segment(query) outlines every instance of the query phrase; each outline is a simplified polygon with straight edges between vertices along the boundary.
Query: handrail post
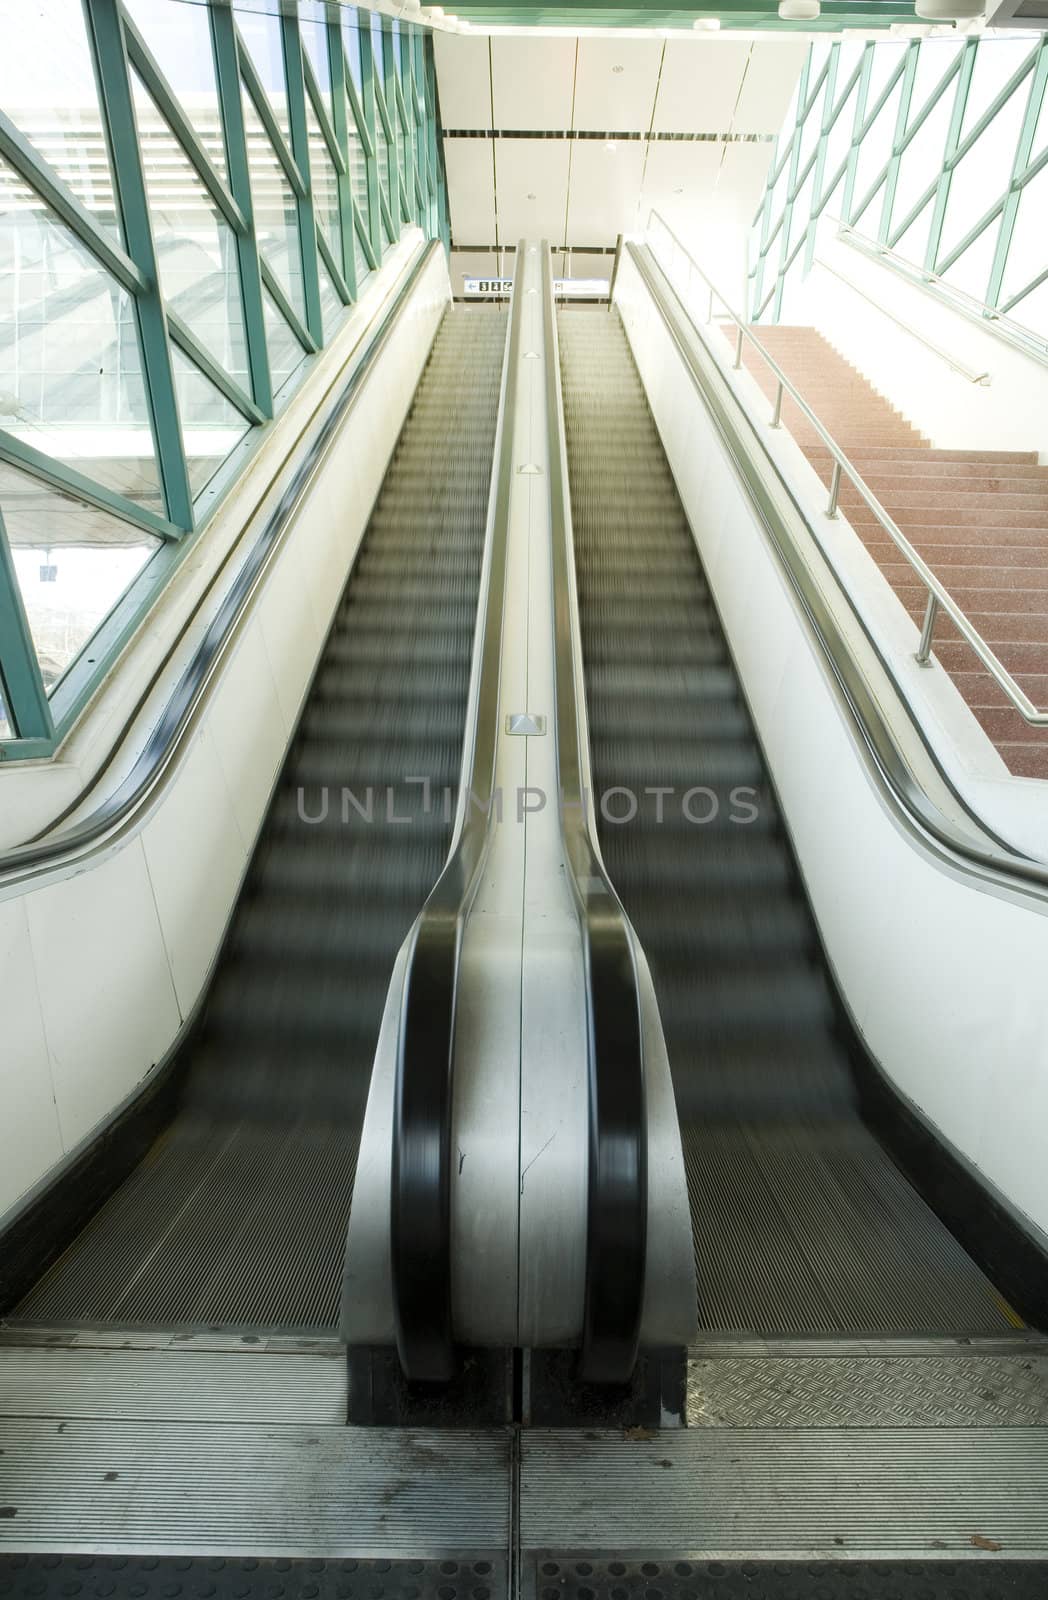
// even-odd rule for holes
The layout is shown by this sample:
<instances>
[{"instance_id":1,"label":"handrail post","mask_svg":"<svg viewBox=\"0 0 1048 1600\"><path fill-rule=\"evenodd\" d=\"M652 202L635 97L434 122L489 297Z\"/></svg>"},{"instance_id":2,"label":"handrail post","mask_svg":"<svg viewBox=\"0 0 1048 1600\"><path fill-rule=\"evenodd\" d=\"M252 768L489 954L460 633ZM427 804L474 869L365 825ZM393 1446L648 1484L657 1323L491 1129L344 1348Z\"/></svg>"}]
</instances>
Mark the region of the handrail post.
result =
<instances>
[{"instance_id":1,"label":"handrail post","mask_svg":"<svg viewBox=\"0 0 1048 1600\"><path fill-rule=\"evenodd\" d=\"M781 418L784 394L784 388L781 379L777 386L776 398L772 420L771 427L777 429L781 426Z\"/></svg>"},{"instance_id":2,"label":"handrail post","mask_svg":"<svg viewBox=\"0 0 1048 1600\"><path fill-rule=\"evenodd\" d=\"M742 365L743 353L744 331L741 323L738 328L734 366L735 370L741 369Z\"/></svg>"},{"instance_id":3,"label":"handrail post","mask_svg":"<svg viewBox=\"0 0 1048 1600\"><path fill-rule=\"evenodd\" d=\"M930 658L934 631L939 609L939 602L934 593L929 592L920 641L916 656L917 662L922 666L931 666Z\"/></svg>"},{"instance_id":4,"label":"handrail post","mask_svg":"<svg viewBox=\"0 0 1048 1600\"><path fill-rule=\"evenodd\" d=\"M840 460L835 460L831 479L830 494L827 515L831 519L836 519L838 515L838 507L842 470Z\"/></svg>"}]
</instances>

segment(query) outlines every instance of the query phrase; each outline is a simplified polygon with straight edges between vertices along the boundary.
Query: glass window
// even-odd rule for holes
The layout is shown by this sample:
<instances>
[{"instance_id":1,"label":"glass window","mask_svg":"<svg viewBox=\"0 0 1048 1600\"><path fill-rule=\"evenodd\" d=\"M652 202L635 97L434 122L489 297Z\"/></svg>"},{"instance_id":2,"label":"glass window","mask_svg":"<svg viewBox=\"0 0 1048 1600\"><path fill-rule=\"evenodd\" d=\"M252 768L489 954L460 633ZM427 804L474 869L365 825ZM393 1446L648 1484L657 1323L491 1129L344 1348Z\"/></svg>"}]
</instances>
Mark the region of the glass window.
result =
<instances>
[{"instance_id":1,"label":"glass window","mask_svg":"<svg viewBox=\"0 0 1048 1600\"><path fill-rule=\"evenodd\" d=\"M1027 295L1014 307L1007 312L1008 317L1030 330L1041 338L1048 340L1048 282L1041 284Z\"/></svg>"},{"instance_id":2,"label":"glass window","mask_svg":"<svg viewBox=\"0 0 1048 1600\"><path fill-rule=\"evenodd\" d=\"M337 172L331 159L329 147L311 107L307 100L307 117L310 175L315 216L337 265L344 270Z\"/></svg>"},{"instance_id":3,"label":"glass window","mask_svg":"<svg viewBox=\"0 0 1048 1600\"><path fill-rule=\"evenodd\" d=\"M356 7L345 7L342 11L342 31L344 52L347 71L357 89L359 95L362 88L362 78L360 58L360 29Z\"/></svg>"},{"instance_id":4,"label":"glass window","mask_svg":"<svg viewBox=\"0 0 1048 1600\"><path fill-rule=\"evenodd\" d=\"M0 463L0 502L20 591L46 689L50 693L162 542L114 516L66 496L6 463Z\"/></svg>"},{"instance_id":5,"label":"glass window","mask_svg":"<svg viewBox=\"0 0 1048 1600\"><path fill-rule=\"evenodd\" d=\"M242 97L243 102L254 219L260 250L297 313L304 318L304 294L296 203L288 181L246 89Z\"/></svg>"},{"instance_id":6,"label":"glass window","mask_svg":"<svg viewBox=\"0 0 1048 1600\"><path fill-rule=\"evenodd\" d=\"M81 0L34 0L19 6L16 22L9 7L0 59L0 106L43 158L51 165L82 205L114 236L122 238L116 207L107 142L100 113L95 75Z\"/></svg>"},{"instance_id":7,"label":"glass window","mask_svg":"<svg viewBox=\"0 0 1048 1600\"><path fill-rule=\"evenodd\" d=\"M884 171L891 156L902 87L901 78L891 91L883 108L872 125L868 127L859 147L856 164L856 179L853 194L854 207L852 220L857 221L860 215L867 214L867 230L872 229L872 217L868 210L871 201L870 190Z\"/></svg>"},{"instance_id":8,"label":"glass window","mask_svg":"<svg viewBox=\"0 0 1048 1600\"><path fill-rule=\"evenodd\" d=\"M297 337L268 293L263 290L263 305L273 393L275 397L301 365L305 357L305 352Z\"/></svg>"},{"instance_id":9,"label":"glass window","mask_svg":"<svg viewBox=\"0 0 1048 1600\"><path fill-rule=\"evenodd\" d=\"M795 200L792 211L787 254L787 260L804 236L810 220L814 181L814 168L804 182Z\"/></svg>"},{"instance_id":10,"label":"glass window","mask_svg":"<svg viewBox=\"0 0 1048 1600\"><path fill-rule=\"evenodd\" d=\"M5 740L13 737L13 724L8 712L3 683L0 679L0 740Z\"/></svg>"},{"instance_id":11,"label":"glass window","mask_svg":"<svg viewBox=\"0 0 1048 1600\"><path fill-rule=\"evenodd\" d=\"M827 137L825 168L826 181L833 181L841 171L848 156L854 131L854 121L859 87L856 85L840 108Z\"/></svg>"},{"instance_id":12,"label":"glass window","mask_svg":"<svg viewBox=\"0 0 1048 1600\"><path fill-rule=\"evenodd\" d=\"M913 123L929 99L937 89L945 75L964 47L961 42L943 39L928 39L920 42L916 72L914 77L909 124ZM956 77L943 93L952 107L958 81Z\"/></svg>"},{"instance_id":13,"label":"glass window","mask_svg":"<svg viewBox=\"0 0 1048 1600\"><path fill-rule=\"evenodd\" d=\"M184 0L124 0L125 8L150 49L212 163L221 176L226 176L226 160L216 83L210 27L205 6L184 4Z\"/></svg>"},{"instance_id":14,"label":"glass window","mask_svg":"<svg viewBox=\"0 0 1048 1600\"><path fill-rule=\"evenodd\" d=\"M234 12L242 46L246 49L263 85L276 121L290 149L290 125L284 67L283 47L277 0L252 0L251 7L235 5Z\"/></svg>"},{"instance_id":15,"label":"glass window","mask_svg":"<svg viewBox=\"0 0 1048 1600\"><path fill-rule=\"evenodd\" d=\"M163 512L132 299L21 179L0 159L0 425L39 450L78 469L97 482Z\"/></svg>"},{"instance_id":16,"label":"glass window","mask_svg":"<svg viewBox=\"0 0 1048 1600\"><path fill-rule=\"evenodd\" d=\"M131 71L138 127L161 285L168 307L182 318L216 361L250 393L250 380L235 237L137 74Z\"/></svg>"},{"instance_id":17,"label":"glass window","mask_svg":"<svg viewBox=\"0 0 1048 1600\"><path fill-rule=\"evenodd\" d=\"M1002 200L1010 182L1024 109L1025 94L1017 94L1010 98L954 169L951 181L940 253L940 261L949 254L997 200ZM996 223L991 223L990 232L996 232Z\"/></svg>"},{"instance_id":18,"label":"glass window","mask_svg":"<svg viewBox=\"0 0 1048 1600\"><path fill-rule=\"evenodd\" d=\"M865 113L867 120L873 111L881 95L897 70L908 47L905 42L879 41L873 45L873 53Z\"/></svg>"},{"instance_id":19,"label":"glass window","mask_svg":"<svg viewBox=\"0 0 1048 1600\"><path fill-rule=\"evenodd\" d=\"M893 228L903 222L924 193L936 183L942 168L952 109L950 96L946 96L937 102L910 141L900 158L892 220Z\"/></svg>"},{"instance_id":20,"label":"glass window","mask_svg":"<svg viewBox=\"0 0 1048 1600\"><path fill-rule=\"evenodd\" d=\"M962 140L966 137L1013 75L1031 56L1033 48L1029 39L984 39L979 41L962 124ZM1025 100L1029 93L1030 79L1028 74L1023 84L1015 92L1009 105L1018 97Z\"/></svg>"},{"instance_id":21,"label":"glass window","mask_svg":"<svg viewBox=\"0 0 1048 1600\"><path fill-rule=\"evenodd\" d=\"M299 11L299 21L300 35L304 53L312 65L323 100L330 112L331 106L331 81L324 5L317 0L300 0Z\"/></svg>"},{"instance_id":22,"label":"glass window","mask_svg":"<svg viewBox=\"0 0 1048 1600\"><path fill-rule=\"evenodd\" d=\"M1016 217L1002 284L1002 300L1006 300L1021 290L1048 267L1048 232L1045 225L1045 217L1048 206L1048 168L1044 168L1020 190Z\"/></svg>"},{"instance_id":23,"label":"glass window","mask_svg":"<svg viewBox=\"0 0 1048 1600\"><path fill-rule=\"evenodd\" d=\"M376 161L381 191L395 228L397 219L392 218L390 171L390 162L395 160L395 149L391 150L387 140L381 112L376 110L375 135ZM390 243L394 242L383 214L382 225L383 233Z\"/></svg>"},{"instance_id":24,"label":"glass window","mask_svg":"<svg viewBox=\"0 0 1048 1600\"><path fill-rule=\"evenodd\" d=\"M927 248L931 221L934 213L934 195L908 226L905 231L891 246L894 251L916 265L923 267ZM896 218L905 218L905 211L896 205Z\"/></svg>"},{"instance_id":25,"label":"glass window","mask_svg":"<svg viewBox=\"0 0 1048 1600\"><path fill-rule=\"evenodd\" d=\"M941 274L943 281L954 286L980 301L986 301L999 228L999 224L995 223L984 231L952 266Z\"/></svg>"},{"instance_id":26,"label":"glass window","mask_svg":"<svg viewBox=\"0 0 1048 1600\"><path fill-rule=\"evenodd\" d=\"M183 351L172 346L172 364L190 482L194 496L199 495L231 452L249 430L250 423Z\"/></svg>"},{"instance_id":27,"label":"glass window","mask_svg":"<svg viewBox=\"0 0 1048 1600\"><path fill-rule=\"evenodd\" d=\"M342 317L346 307L328 271L322 256L318 256L319 283L325 342L331 339Z\"/></svg>"}]
</instances>

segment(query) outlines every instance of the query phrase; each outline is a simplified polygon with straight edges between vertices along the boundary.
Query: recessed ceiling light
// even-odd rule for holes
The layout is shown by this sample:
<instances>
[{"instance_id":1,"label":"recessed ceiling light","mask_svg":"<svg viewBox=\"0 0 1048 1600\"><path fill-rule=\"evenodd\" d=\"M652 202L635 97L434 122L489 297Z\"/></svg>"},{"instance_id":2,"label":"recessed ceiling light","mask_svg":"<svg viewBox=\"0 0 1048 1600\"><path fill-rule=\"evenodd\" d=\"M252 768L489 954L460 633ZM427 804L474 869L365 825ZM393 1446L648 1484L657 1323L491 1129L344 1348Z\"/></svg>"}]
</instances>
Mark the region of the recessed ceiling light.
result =
<instances>
[{"instance_id":1,"label":"recessed ceiling light","mask_svg":"<svg viewBox=\"0 0 1048 1600\"><path fill-rule=\"evenodd\" d=\"M609 153L613 153L616 151L617 147L616 141L612 140L608 140L605 144L605 148Z\"/></svg>"},{"instance_id":2,"label":"recessed ceiling light","mask_svg":"<svg viewBox=\"0 0 1048 1600\"><path fill-rule=\"evenodd\" d=\"M683 187L678 187L673 190L674 195L681 195L684 191Z\"/></svg>"},{"instance_id":3,"label":"recessed ceiling light","mask_svg":"<svg viewBox=\"0 0 1048 1600\"><path fill-rule=\"evenodd\" d=\"M616 74L621 74L624 69L622 65L613 65L611 71Z\"/></svg>"},{"instance_id":4,"label":"recessed ceiling light","mask_svg":"<svg viewBox=\"0 0 1048 1600\"><path fill-rule=\"evenodd\" d=\"M526 198L530 201L534 201L537 197L535 193L529 193Z\"/></svg>"},{"instance_id":5,"label":"recessed ceiling light","mask_svg":"<svg viewBox=\"0 0 1048 1600\"><path fill-rule=\"evenodd\" d=\"M821 12L820 0L779 0L778 13L780 19L791 21L809 21L817 19Z\"/></svg>"}]
</instances>

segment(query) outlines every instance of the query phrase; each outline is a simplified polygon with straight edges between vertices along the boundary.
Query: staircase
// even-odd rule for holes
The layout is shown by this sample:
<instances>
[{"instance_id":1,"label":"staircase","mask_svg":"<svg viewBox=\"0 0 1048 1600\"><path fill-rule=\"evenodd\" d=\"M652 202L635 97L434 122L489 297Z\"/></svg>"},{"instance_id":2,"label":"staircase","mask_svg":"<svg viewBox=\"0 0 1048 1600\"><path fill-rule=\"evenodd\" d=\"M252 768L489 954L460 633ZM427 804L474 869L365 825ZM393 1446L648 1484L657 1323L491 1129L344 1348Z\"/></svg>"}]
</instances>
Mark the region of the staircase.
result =
<instances>
[{"instance_id":1,"label":"staircase","mask_svg":"<svg viewBox=\"0 0 1048 1600\"><path fill-rule=\"evenodd\" d=\"M1039 466L1036 453L934 449L814 328L762 325L753 331L804 397L884 507L1035 704L1048 707L1048 466ZM933 655L951 677L1013 775L1048 779L1048 732L1028 725L1013 708L949 619L939 614ZM918 626L924 615L927 593L853 485L842 478L840 507ZM825 483L831 482L832 458L798 405L787 397L781 417ZM773 402L777 382L751 347L743 360L751 376Z\"/></svg>"}]
</instances>

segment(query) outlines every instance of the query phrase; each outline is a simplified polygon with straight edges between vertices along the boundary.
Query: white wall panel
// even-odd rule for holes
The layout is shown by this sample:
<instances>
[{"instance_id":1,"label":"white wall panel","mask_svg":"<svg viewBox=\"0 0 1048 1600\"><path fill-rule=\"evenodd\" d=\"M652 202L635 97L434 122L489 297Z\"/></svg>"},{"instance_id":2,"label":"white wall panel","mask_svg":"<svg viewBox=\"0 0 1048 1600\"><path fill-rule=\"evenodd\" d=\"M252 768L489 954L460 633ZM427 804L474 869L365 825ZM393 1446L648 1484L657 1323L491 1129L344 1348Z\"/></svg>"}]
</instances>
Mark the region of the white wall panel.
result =
<instances>
[{"instance_id":1,"label":"white wall panel","mask_svg":"<svg viewBox=\"0 0 1048 1600\"><path fill-rule=\"evenodd\" d=\"M141 841L137 837L90 870L49 885L28 896L26 902L35 967L64 1147L73 1147L134 1089L166 1052L178 1033L180 1017Z\"/></svg>"},{"instance_id":2,"label":"white wall panel","mask_svg":"<svg viewBox=\"0 0 1048 1600\"><path fill-rule=\"evenodd\" d=\"M502 140L495 145L500 238L514 244L521 236L533 239L548 238L551 243L563 242L567 207L570 143L565 140Z\"/></svg>"},{"instance_id":3,"label":"white wall panel","mask_svg":"<svg viewBox=\"0 0 1048 1600\"><path fill-rule=\"evenodd\" d=\"M577 41L573 36L562 40L545 37L532 38L517 35L510 38L492 38L492 74L495 129L526 129L567 130L571 125Z\"/></svg>"},{"instance_id":4,"label":"white wall panel","mask_svg":"<svg viewBox=\"0 0 1048 1600\"><path fill-rule=\"evenodd\" d=\"M489 67L489 40L483 37L473 38L435 30L433 35L437 81L442 126L451 129L491 129L491 87Z\"/></svg>"},{"instance_id":5,"label":"white wall panel","mask_svg":"<svg viewBox=\"0 0 1048 1600\"><path fill-rule=\"evenodd\" d=\"M236 818L212 732L205 726L200 730L186 756L180 780L143 833L145 855L180 1012L184 1020L191 1013L228 918L248 856Z\"/></svg>"},{"instance_id":6,"label":"white wall panel","mask_svg":"<svg viewBox=\"0 0 1048 1600\"><path fill-rule=\"evenodd\" d=\"M664 45L662 40L580 38L575 87L574 127L581 130L646 132L650 126Z\"/></svg>"},{"instance_id":7,"label":"white wall panel","mask_svg":"<svg viewBox=\"0 0 1048 1600\"><path fill-rule=\"evenodd\" d=\"M656 132L729 132L751 45L724 39L687 39L668 43L663 64L653 126Z\"/></svg>"},{"instance_id":8,"label":"white wall panel","mask_svg":"<svg viewBox=\"0 0 1048 1600\"><path fill-rule=\"evenodd\" d=\"M467 244L493 244L496 238L495 185L492 143L485 139L463 139L445 138L443 145L447 176L452 239Z\"/></svg>"},{"instance_id":9,"label":"white wall panel","mask_svg":"<svg viewBox=\"0 0 1048 1600\"><path fill-rule=\"evenodd\" d=\"M732 131L744 133L779 133L808 48L808 41L787 38L756 41L752 44L750 57L742 83L734 116Z\"/></svg>"},{"instance_id":10,"label":"white wall panel","mask_svg":"<svg viewBox=\"0 0 1048 1600\"><path fill-rule=\"evenodd\" d=\"M640 141L617 141L612 149L602 140L574 141L571 153L570 189L566 241L569 245L613 242L618 233L636 229L638 222L637 207L645 147Z\"/></svg>"},{"instance_id":11,"label":"white wall panel","mask_svg":"<svg viewBox=\"0 0 1048 1600\"><path fill-rule=\"evenodd\" d=\"M62 1155L62 1144L24 902L13 900L0 904L0 972L3 976L2 1026L3 1042L0 1061L0 1214Z\"/></svg>"},{"instance_id":12,"label":"white wall panel","mask_svg":"<svg viewBox=\"0 0 1048 1600\"><path fill-rule=\"evenodd\" d=\"M724 147L724 157L716 189L715 200L717 210L721 218L730 217L749 225L763 194L774 145L769 143L732 142Z\"/></svg>"},{"instance_id":13,"label":"white wall panel","mask_svg":"<svg viewBox=\"0 0 1048 1600\"><path fill-rule=\"evenodd\" d=\"M671 211L695 215L712 193L717 179L725 147L721 142L694 142L652 141L648 144L640 209L641 226L646 225L649 209L655 208L672 220Z\"/></svg>"}]
</instances>

